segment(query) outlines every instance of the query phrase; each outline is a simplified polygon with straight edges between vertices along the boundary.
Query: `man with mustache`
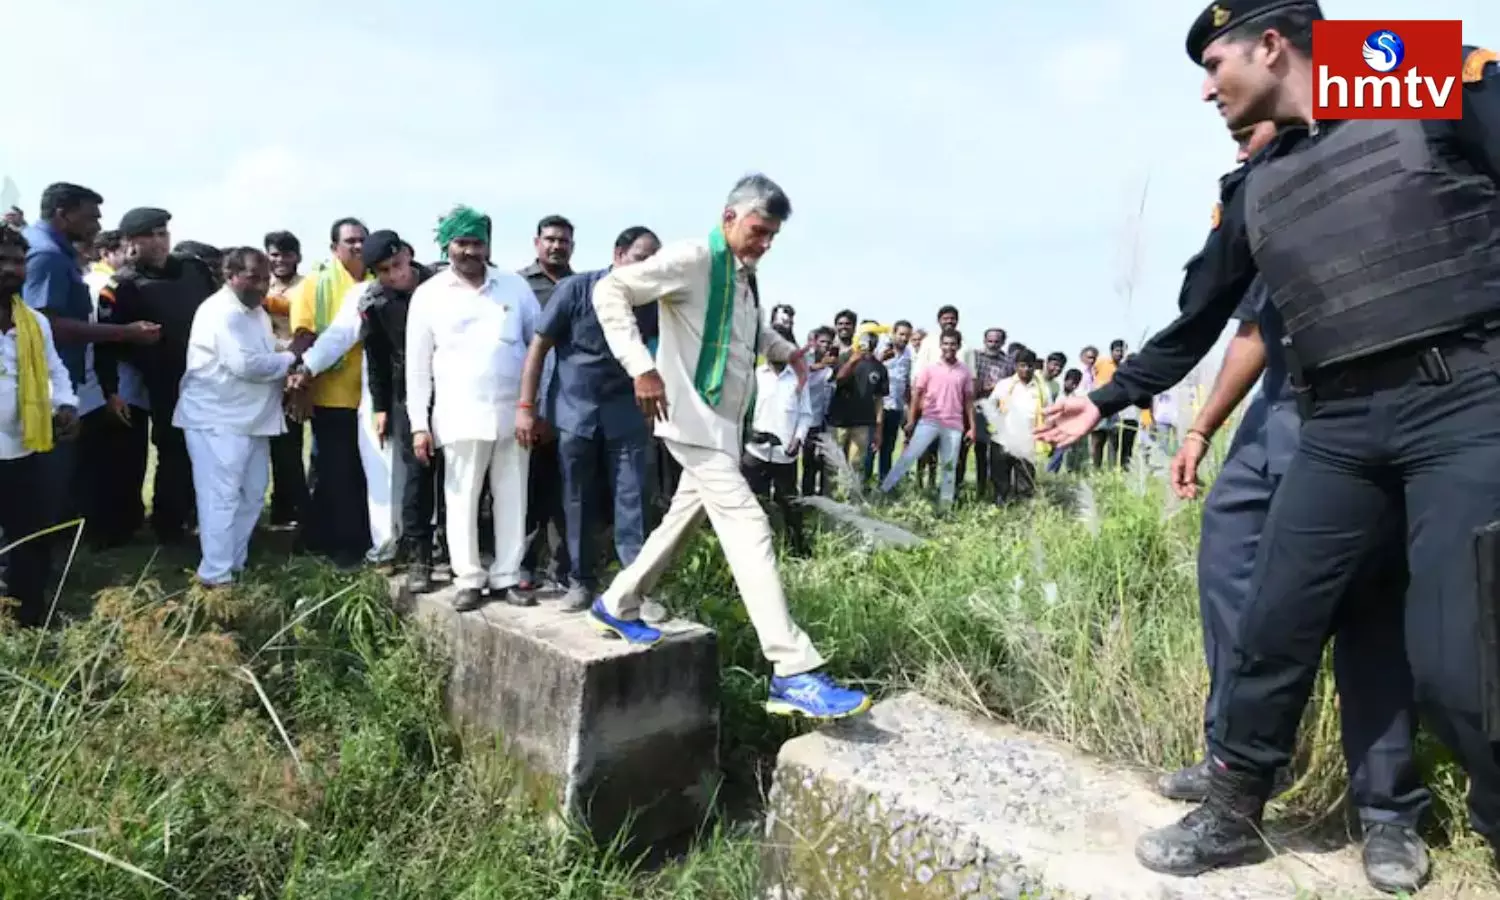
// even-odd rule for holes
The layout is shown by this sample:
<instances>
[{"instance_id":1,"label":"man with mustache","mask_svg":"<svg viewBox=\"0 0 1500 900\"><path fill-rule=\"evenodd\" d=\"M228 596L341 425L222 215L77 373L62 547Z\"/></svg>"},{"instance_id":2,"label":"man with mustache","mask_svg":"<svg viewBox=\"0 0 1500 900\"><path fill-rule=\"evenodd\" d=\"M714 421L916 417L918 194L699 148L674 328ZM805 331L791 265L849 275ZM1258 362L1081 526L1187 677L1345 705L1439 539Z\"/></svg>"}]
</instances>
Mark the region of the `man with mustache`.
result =
<instances>
[{"instance_id":1,"label":"man with mustache","mask_svg":"<svg viewBox=\"0 0 1500 900\"><path fill-rule=\"evenodd\" d=\"M224 286L197 308L189 338L186 366L172 424L183 430L193 471L202 558L195 576L203 586L218 587L231 584L247 564L249 542L264 505L270 474L270 439L285 429L281 397L287 374L299 362L296 353L278 349L269 316L261 306L270 286L270 267L264 252L251 247L232 248L223 258Z\"/></svg>"},{"instance_id":2,"label":"man with mustache","mask_svg":"<svg viewBox=\"0 0 1500 900\"><path fill-rule=\"evenodd\" d=\"M757 350L769 360L788 362L803 384L807 366L797 347L762 325L755 271L792 209L783 189L763 175L748 175L733 187L709 238L674 242L642 262L613 269L594 287L593 303L610 349L633 380L637 402L683 470L671 507L633 562L618 575L589 611L595 626L632 643L649 645L661 640L662 632L640 620L640 606L676 553L706 515L717 533L765 655L774 665L768 711L827 720L858 714L870 707L867 695L838 686L823 670L824 661L808 637L791 619L776 564L769 521L741 471L744 420L751 407ZM646 347L633 308L659 301L660 346L655 358Z\"/></svg>"},{"instance_id":3,"label":"man with mustache","mask_svg":"<svg viewBox=\"0 0 1500 900\"><path fill-rule=\"evenodd\" d=\"M50 324L45 316L30 309L20 296L26 280L27 241L18 229L0 223L0 531L3 544L19 543L8 552L7 591L20 605L12 614L23 628L42 625L47 617L46 588L51 575L52 541L35 538L24 540L50 525L47 495L59 487L45 468L45 458L59 440L71 440L77 430L76 400L69 374L52 341Z\"/></svg>"}]
</instances>

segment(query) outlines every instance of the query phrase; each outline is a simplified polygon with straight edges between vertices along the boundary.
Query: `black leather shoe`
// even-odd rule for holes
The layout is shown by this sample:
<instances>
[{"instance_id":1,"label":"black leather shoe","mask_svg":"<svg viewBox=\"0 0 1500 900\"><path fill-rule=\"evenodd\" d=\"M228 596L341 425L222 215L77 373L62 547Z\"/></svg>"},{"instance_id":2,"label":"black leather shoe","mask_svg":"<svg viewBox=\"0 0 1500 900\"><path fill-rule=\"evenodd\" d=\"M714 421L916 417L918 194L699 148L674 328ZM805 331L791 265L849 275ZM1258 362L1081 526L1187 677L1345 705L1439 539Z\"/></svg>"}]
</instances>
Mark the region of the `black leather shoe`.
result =
<instances>
[{"instance_id":1,"label":"black leather shoe","mask_svg":"<svg viewBox=\"0 0 1500 900\"><path fill-rule=\"evenodd\" d=\"M485 604L485 599L481 590L476 588L465 588L459 590L458 595L453 604L455 610L462 613L477 610Z\"/></svg>"},{"instance_id":2,"label":"black leather shoe","mask_svg":"<svg viewBox=\"0 0 1500 900\"><path fill-rule=\"evenodd\" d=\"M1372 887L1389 894L1415 893L1426 881L1430 873L1430 862L1425 843L1413 829L1392 823L1375 823L1366 827L1362 859L1365 874Z\"/></svg>"},{"instance_id":3,"label":"black leather shoe","mask_svg":"<svg viewBox=\"0 0 1500 900\"><path fill-rule=\"evenodd\" d=\"M494 592L501 601L509 605L521 607L529 607L538 605L536 598L531 594L513 587L499 590Z\"/></svg>"},{"instance_id":4,"label":"black leather shoe","mask_svg":"<svg viewBox=\"0 0 1500 900\"><path fill-rule=\"evenodd\" d=\"M1155 872L1182 877L1195 876L1211 870L1255 863L1269 857L1269 849L1260 833L1261 814L1271 784L1257 776L1230 772L1211 766L1209 774L1209 790L1206 802L1172 825L1144 834L1136 844L1136 856L1141 865Z\"/></svg>"}]
</instances>

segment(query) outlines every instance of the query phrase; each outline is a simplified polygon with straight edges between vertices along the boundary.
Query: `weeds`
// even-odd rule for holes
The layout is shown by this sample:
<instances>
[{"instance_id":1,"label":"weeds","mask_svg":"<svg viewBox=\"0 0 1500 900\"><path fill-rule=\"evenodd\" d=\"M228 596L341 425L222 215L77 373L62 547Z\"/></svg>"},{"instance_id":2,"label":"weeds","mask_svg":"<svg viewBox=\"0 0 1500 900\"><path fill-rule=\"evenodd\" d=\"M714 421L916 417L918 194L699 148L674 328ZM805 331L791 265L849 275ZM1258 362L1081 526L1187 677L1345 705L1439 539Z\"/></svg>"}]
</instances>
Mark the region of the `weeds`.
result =
<instances>
[{"instance_id":1,"label":"weeds","mask_svg":"<svg viewBox=\"0 0 1500 900\"><path fill-rule=\"evenodd\" d=\"M184 590L186 558L79 557L64 604L76 621L44 634L0 628L0 896L7 898L542 898L723 900L758 897L758 851L752 826L709 825L689 856L649 874L517 804L515 778L484 747L462 747L442 715L443 656L395 617L380 577L342 578L313 562L261 549L249 578L230 593ZM957 707L1050 734L1114 761L1153 770L1190 761L1201 752L1201 700L1205 686L1195 584L1196 507L1167 512L1158 485L1143 479L1101 477L1092 482L1100 522L1095 534L1057 503L1005 511L973 505L940 519L922 502L891 503L881 514L929 538L916 550L861 553L834 532L820 533L812 559L784 563L789 602L837 673L880 694L914 687ZM719 630L725 759L733 809L763 790L764 766L794 727L763 713L769 672L714 538L706 529L686 551L664 588L669 601ZM1338 807L1344 784L1333 696L1326 678L1319 683L1303 733L1303 780L1282 802L1282 814L1318 819ZM1439 799L1440 865L1450 873L1481 854L1462 826L1464 779L1431 744L1422 744L1422 762Z\"/></svg>"}]
</instances>

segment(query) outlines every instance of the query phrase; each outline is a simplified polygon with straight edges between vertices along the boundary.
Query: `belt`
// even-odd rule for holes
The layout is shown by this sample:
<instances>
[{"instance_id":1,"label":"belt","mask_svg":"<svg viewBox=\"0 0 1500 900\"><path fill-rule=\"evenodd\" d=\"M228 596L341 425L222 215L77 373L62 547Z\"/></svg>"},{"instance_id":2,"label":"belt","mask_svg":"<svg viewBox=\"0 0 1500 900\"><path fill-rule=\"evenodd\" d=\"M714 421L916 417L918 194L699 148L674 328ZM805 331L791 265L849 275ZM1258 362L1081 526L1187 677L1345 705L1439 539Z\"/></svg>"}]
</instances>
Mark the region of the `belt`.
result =
<instances>
[{"instance_id":1,"label":"belt","mask_svg":"<svg viewBox=\"0 0 1500 900\"><path fill-rule=\"evenodd\" d=\"M1307 373L1308 386L1316 400L1325 400L1366 396L1377 392L1414 384L1439 385L1449 383L1457 373L1490 365L1500 360L1500 331L1465 330L1443 334L1364 358L1353 360Z\"/></svg>"}]
</instances>

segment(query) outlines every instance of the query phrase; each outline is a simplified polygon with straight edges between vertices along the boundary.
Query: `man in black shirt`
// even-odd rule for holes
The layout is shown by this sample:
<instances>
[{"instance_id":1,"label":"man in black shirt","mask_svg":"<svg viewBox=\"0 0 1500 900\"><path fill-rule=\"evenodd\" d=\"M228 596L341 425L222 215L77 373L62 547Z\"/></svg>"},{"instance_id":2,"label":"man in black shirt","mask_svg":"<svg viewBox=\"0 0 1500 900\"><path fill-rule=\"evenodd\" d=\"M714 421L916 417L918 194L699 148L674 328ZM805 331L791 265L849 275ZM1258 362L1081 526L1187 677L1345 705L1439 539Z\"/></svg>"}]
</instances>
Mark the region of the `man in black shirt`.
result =
<instances>
[{"instance_id":1,"label":"man in black shirt","mask_svg":"<svg viewBox=\"0 0 1500 900\"><path fill-rule=\"evenodd\" d=\"M828 412L828 424L834 431L834 442L839 453L848 457L852 448L851 471L863 474L866 455L879 449L884 415L883 399L889 392L889 378L885 366L873 355L878 337L867 330L854 339L854 347L835 375L835 386ZM860 497L864 486L857 475L850 480L852 497Z\"/></svg>"},{"instance_id":2,"label":"man in black shirt","mask_svg":"<svg viewBox=\"0 0 1500 900\"><path fill-rule=\"evenodd\" d=\"M1310 32L1322 10L1306 0L1225 0L1205 10L1189 32L1188 53L1207 73L1205 97L1218 105L1230 128L1270 119L1280 127L1271 145L1221 183L1221 214L1183 285L1180 317L1119 368L1109 385L1050 407L1042 439L1077 440L1105 416L1173 387L1211 348L1258 273L1283 324L1290 377L1305 419L1299 445L1272 503L1211 735L1209 800L1176 824L1142 837L1137 858L1151 869L1183 875L1244 863L1266 853L1259 822L1277 768L1289 763L1295 735L1345 592L1377 544L1378 525L1406 516L1409 580L1406 647L1424 716L1470 777L1470 821L1493 846L1500 845L1500 706L1495 531L1500 501L1500 290L1500 75L1489 51L1465 51L1460 120L1314 120Z\"/></svg>"},{"instance_id":3,"label":"man in black shirt","mask_svg":"<svg viewBox=\"0 0 1500 900\"><path fill-rule=\"evenodd\" d=\"M431 590L431 571L435 546L434 521L441 521L441 513L436 507L442 492L435 489L441 477L441 454L435 452L430 464L424 464L414 455L410 421L406 407L405 351L407 314L412 293L431 273L413 261L413 250L394 231L380 230L368 235L361 251L366 268L375 274L378 281L361 297L360 311L364 326L363 338L372 407L376 420L376 430L382 440L393 441L404 465L400 484L402 560L406 565L407 586L416 593Z\"/></svg>"},{"instance_id":4,"label":"man in black shirt","mask_svg":"<svg viewBox=\"0 0 1500 900\"><path fill-rule=\"evenodd\" d=\"M160 542L169 543L184 540L196 506L192 475L183 432L172 425L180 381L185 373L188 343L193 319L201 303L216 291L217 278L196 258L170 254L169 213L162 209L136 208L123 215L119 230L130 246L130 260L99 293L99 320L122 326L141 321L160 324L159 341L153 345L95 344L95 370L105 397L118 393L118 362L121 352L142 374L151 403L152 441L158 453L152 495L151 524Z\"/></svg>"}]
</instances>

